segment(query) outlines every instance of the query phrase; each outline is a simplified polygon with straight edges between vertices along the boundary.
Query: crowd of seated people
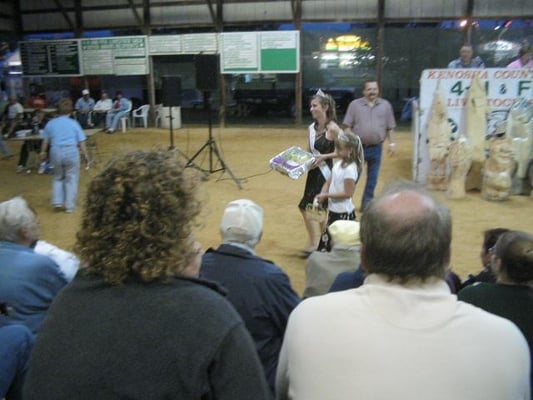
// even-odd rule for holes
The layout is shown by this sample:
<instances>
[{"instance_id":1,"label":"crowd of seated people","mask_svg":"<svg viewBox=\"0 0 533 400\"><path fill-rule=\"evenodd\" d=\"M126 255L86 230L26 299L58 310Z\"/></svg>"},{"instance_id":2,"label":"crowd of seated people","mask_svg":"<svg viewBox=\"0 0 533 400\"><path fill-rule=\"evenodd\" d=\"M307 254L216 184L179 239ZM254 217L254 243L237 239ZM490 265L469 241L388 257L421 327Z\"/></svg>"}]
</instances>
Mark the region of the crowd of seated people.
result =
<instances>
[{"instance_id":1,"label":"crowd of seated people","mask_svg":"<svg viewBox=\"0 0 533 400\"><path fill-rule=\"evenodd\" d=\"M532 326L533 238L527 233L497 228L484 233L489 260L482 263L494 273L495 282L471 283L458 292L459 303L448 280L451 236L451 212L414 184L392 185L370 203L360 221L339 221L328 227L333 240L332 251L311 255L304 297L301 302L281 267L255 253L263 232L263 208L247 198L228 202L220 222L221 245L203 252L193 233L203 206L197 193L201 178L172 152L153 150L118 155L90 182L73 255L40 240L37 214L19 197L0 203L0 266L0 311L0 397L7 400L30 399L158 398L269 399L315 399L360 397L426 399L530 399ZM497 358L498 368L479 368Z\"/></svg>"},{"instance_id":2,"label":"crowd of seated people","mask_svg":"<svg viewBox=\"0 0 533 400\"><path fill-rule=\"evenodd\" d=\"M2 133L0 137L0 152L4 160L14 156L6 141L14 137L23 131L26 136L31 136L30 140L25 138L20 149L16 173L26 172L30 173L32 169L27 167L28 160L34 151L39 157L41 139L37 137L51 118L57 114L45 109L47 105L45 93L38 93L29 98L25 103L28 108L24 108L16 96L5 97L0 103L0 129ZM83 128L104 127L108 133L113 133L120 122L121 118L127 116L131 109L131 101L123 97L122 93L118 90L116 99L112 100L105 91L101 91L101 98L95 103L91 97L88 89L82 89L82 95L76 102L72 117L76 119ZM46 160L35 169L41 174L50 171L52 165Z\"/></svg>"}]
</instances>

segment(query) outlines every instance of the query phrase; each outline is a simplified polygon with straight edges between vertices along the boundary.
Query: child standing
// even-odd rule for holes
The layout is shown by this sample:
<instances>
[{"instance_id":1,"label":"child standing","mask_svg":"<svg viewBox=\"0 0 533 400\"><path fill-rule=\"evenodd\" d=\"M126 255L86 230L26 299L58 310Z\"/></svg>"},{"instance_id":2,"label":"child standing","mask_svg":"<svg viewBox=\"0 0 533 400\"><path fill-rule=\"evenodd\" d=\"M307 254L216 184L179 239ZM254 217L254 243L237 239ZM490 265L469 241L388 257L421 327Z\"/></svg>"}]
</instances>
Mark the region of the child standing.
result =
<instances>
[{"instance_id":1,"label":"child standing","mask_svg":"<svg viewBox=\"0 0 533 400\"><path fill-rule=\"evenodd\" d=\"M347 132L341 132L335 142L336 152L339 158L334 164L332 170L332 174L325 183L320 194L315 197L316 202L322 205L327 198L328 201L328 213L327 226L338 220L356 220L355 209L352 199L364 162L364 157L363 148L359 137ZM326 227L321 238L318 250L330 250L331 246L329 235Z\"/></svg>"}]
</instances>

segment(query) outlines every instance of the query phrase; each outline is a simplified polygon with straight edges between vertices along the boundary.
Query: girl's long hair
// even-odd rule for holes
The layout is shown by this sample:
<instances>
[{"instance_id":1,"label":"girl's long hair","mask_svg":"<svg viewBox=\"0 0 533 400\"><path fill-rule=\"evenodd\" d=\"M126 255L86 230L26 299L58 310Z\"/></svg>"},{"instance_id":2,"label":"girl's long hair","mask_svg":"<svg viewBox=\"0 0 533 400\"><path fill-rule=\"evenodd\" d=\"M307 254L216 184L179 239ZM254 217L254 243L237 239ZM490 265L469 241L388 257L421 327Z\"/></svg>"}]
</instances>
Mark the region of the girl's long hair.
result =
<instances>
[{"instance_id":1,"label":"girl's long hair","mask_svg":"<svg viewBox=\"0 0 533 400\"><path fill-rule=\"evenodd\" d=\"M345 167L352 163L356 164L358 176L357 177L357 182L361 175L362 170L364 163L364 153L362 143L359 137L353 134L353 133L341 131L341 132L336 140L335 145L338 148L350 148L349 157L342 159L342 166Z\"/></svg>"}]
</instances>

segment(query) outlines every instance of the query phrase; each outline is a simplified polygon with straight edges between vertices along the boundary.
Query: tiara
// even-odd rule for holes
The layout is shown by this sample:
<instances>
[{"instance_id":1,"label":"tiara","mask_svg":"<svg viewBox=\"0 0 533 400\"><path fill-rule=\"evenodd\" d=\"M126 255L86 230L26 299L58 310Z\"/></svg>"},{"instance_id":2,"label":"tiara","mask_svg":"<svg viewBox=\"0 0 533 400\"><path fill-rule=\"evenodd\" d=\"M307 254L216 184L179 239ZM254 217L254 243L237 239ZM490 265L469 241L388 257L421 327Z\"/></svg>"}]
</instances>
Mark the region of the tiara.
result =
<instances>
[{"instance_id":1,"label":"tiara","mask_svg":"<svg viewBox=\"0 0 533 400\"><path fill-rule=\"evenodd\" d=\"M327 98L327 95L319 88L315 95L323 98Z\"/></svg>"}]
</instances>

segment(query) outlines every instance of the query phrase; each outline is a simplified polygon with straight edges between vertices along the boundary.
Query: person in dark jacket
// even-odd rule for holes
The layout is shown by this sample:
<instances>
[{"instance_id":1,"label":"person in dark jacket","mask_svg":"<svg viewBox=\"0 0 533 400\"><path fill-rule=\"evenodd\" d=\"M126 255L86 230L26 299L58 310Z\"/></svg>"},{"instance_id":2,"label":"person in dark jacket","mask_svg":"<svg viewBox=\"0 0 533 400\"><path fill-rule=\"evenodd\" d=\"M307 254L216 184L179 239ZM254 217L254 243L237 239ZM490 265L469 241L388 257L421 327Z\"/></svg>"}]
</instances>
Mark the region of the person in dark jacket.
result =
<instances>
[{"instance_id":1,"label":"person in dark jacket","mask_svg":"<svg viewBox=\"0 0 533 400\"><path fill-rule=\"evenodd\" d=\"M218 282L228 290L228 299L234 306L242 318L254 341L270 387L274 391L276 371L279 353L289 315L300 299L291 286L288 276L275 264L258 256L254 250L261 238L263 227L263 209L252 201L247 199L239 199L229 203L224 212L220 226L222 244L216 249L209 249L203 256L200 277Z\"/></svg>"},{"instance_id":2,"label":"person in dark jacket","mask_svg":"<svg viewBox=\"0 0 533 400\"><path fill-rule=\"evenodd\" d=\"M512 321L522 332L529 345L531 361L533 364L533 318L531 312L533 308L533 236L525 232L519 231L507 231L500 234L496 243L491 250L491 268L496 278L496 283L481 282L466 287L459 292L458 299L474 305L484 310ZM530 381L533 389L533 370L530 370Z\"/></svg>"},{"instance_id":3,"label":"person in dark jacket","mask_svg":"<svg viewBox=\"0 0 533 400\"><path fill-rule=\"evenodd\" d=\"M24 388L24 398L45 400L142 399L214 399L222 400L270 399L271 395L252 341L240 317L215 286L197 279L201 258L200 245L195 239L192 231L201 206L195 194L199 179L189 174L174 153L161 151L139 151L116 157L90 184L87 193L86 204L75 249L80 257L82 266L75 278L55 301L35 343Z\"/></svg>"},{"instance_id":4,"label":"person in dark jacket","mask_svg":"<svg viewBox=\"0 0 533 400\"><path fill-rule=\"evenodd\" d=\"M480 254L481 261L483 266L483 270L474 275L469 274L467 279L462 284L462 288L481 282L494 283L496 282L496 278L491 268L491 251L500 236L510 230L506 228L494 228L483 231L483 241Z\"/></svg>"}]
</instances>

